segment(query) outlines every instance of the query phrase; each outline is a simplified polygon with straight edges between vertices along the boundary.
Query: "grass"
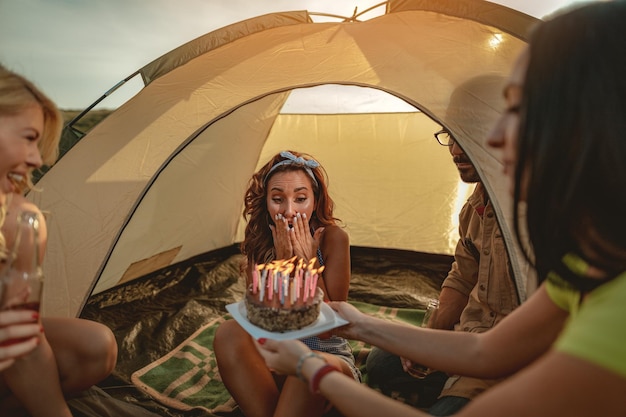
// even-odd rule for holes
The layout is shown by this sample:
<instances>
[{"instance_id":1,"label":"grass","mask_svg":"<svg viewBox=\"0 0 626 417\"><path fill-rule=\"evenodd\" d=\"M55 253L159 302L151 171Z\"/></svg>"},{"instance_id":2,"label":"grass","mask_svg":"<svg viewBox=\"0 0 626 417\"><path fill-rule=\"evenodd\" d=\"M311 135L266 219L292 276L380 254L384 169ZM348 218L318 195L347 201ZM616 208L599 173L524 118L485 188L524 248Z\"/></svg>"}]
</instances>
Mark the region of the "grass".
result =
<instances>
[{"instance_id":1,"label":"grass","mask_svg":"<svg viewBox=\"0 0 626 417\"><path fill-rule=\"evenodd\" d=\"M86 134L91 128L99 123L107 117L113 110L92 110L85 115L78 121L73 125L74 128ZM64 119L64 123L66 124L79 114L80 114L81 110L61 110Z\"/></svg>"}]
</instances>

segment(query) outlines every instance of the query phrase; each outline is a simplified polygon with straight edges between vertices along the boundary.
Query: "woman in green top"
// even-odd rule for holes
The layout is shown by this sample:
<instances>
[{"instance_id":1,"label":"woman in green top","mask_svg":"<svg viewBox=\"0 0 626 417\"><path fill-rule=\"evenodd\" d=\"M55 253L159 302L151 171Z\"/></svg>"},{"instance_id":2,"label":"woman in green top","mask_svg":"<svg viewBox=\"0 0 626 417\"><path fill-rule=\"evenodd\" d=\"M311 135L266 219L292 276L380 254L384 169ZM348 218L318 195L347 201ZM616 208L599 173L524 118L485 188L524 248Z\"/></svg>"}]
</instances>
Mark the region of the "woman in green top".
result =
<instances>
[{"instance_id":1,"label":"woman in green top","mask_svg":"<svg viewBox=\"0 0 626 417\"><path fill-rule=\"evenodd\" d=\"M557 16L537 26L526 51L521 54L504 89L506 108L487 141L501 153L506 176L510 178L519 229L527 229L534 253L527 256L534 261L541 284L531 298L493 329L482 334L415 328L366 316L347 303L330 303L350 324L337 330L343 337L362 340L435 369L482 378L509 377L471 402L456 416L604 416L626 416L626 364L626 284L626 224L622 215L626 202L626 112L626 1L596 2ZM311 389L324 395L346 416L418 416L424 413L376 393L341 374L318 358L308 357L308 349L296 341L258 340L258 347L270 367L280 373L298 373L309 382ZM526 218L519 208L526 205Z\"/></svg>"}]
</instances>

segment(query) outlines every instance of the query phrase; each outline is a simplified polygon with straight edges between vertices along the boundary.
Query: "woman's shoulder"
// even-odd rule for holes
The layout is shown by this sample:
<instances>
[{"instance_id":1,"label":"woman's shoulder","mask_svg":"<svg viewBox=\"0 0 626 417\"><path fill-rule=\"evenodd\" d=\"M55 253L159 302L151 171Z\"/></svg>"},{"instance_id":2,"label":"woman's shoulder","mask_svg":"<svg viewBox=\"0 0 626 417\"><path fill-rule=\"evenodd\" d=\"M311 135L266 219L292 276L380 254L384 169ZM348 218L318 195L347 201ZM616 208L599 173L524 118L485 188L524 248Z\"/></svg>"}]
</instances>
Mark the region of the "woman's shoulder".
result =
<instances>
[{"instance_id":1,"label":"woman's shoulder","mask_svg":"<svg viewBox=\"0 0 626 417\"><path fill-rule=\"evenodd\" d=\"M20 194L12 194L8 202L7 211L4 223L2 225L1 229L5 236L7 245L8 246L12 245L16 230L18 214L24 211L30 211L38 214L41 220L40 223L40 241L45 242L47 235L45 218L38 206Z\"/></svg>"},{"instance_id":2,"label":"woman's shoulder","mask_svg":"<svg viewBox=\"0 0 626 417\"><path fill-rule=\"evenodd\" d=\"M8 203L8 213L12 213L16 217L19 212L24 211L31 211L37 213L41 215L42 214L38 206L33 203L24 196L20 194L12 194Z\"/></svg>"},{"instance_id":3,"label":"woman's shoulder","mask_svg":"<svg viewBox=\"0 0 626 417\"><path fill-rule=\"evenodd\" d=\"M348 233L342 228L333 224L332 226L326 226L320 238L320 250L323 257L326 258L332 254L340 253L344 253L349 250L350 242Z\"/></svg>"},{"instance_id":4,"label":"woman's shoulder","mask_svg":"<svg viewBox=\"0 0 626 417\"><path fill-rule=\"evenodd\" d=\"M623 347L626 343L626 327L622 325L622 320L626 313L626 305L624 301L626 297L626 272L611 281L604 284L587 294L578 311L571 317L556 343L556 349L593 362L626 377L626 358L623 354Z\"/></svg>"},{"instance_id":5,"label":"woman's shoulder","mask_svg":"<svg viewBox=\"0 0 626 417\"><path fill-rule=\"evenodd\" d=\"M28 211L36 213L39 217L43 217L43 214L37 205L32 202L22 195L20 194L12 194L8 202L6 217L5 222L5 227L14 226L17 222L18 215L22 212Z\"/></svg>"},{"instance_id":6,"label":"woman's shoulder","mask_svg":"<svg viewBox=\"0 0 626 417\"><path fill-rule=\"evenodd\" d=\"M324 240L329 239L336 240L349 241L349 236L345 229L337 225L331 225L329 226L325 226L323 231L322 236Z\"/></svg>"}]
</instances>

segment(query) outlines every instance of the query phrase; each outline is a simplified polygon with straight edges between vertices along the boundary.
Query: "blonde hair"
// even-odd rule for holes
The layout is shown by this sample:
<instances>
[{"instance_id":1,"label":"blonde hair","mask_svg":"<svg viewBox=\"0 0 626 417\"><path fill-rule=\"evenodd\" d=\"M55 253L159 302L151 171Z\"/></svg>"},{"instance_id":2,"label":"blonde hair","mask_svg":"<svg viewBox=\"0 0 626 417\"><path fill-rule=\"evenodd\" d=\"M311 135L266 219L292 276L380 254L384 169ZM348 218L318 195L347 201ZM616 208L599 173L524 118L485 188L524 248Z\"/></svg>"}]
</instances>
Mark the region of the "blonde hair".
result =
<instances>
[{"instance_id":1,"label":"blonde hair","mask_svg":"<svg viewBox=\"0 0 626 417\"><path fill-rule=\"evenodd\" d=\"M44 118L44 125L42 135L38 145L42 160L44 164L50 166L54 164L58 157L58 151L60 138L63 125L63 118L61 113L53 101L42 92L32 83L20 75L13 72L0 65L0 116L14 115L35 104L39 105L42 110ZM20 192L24 192L32 187L31 177L28 177L20 186Z\"/></svg>"},{"instance_id":2,"label":"blonde hair","mask_svg":"<svg viewBox=\"0 0 626 417\"><path fill-rule=\"evenodd\" d=\"M49 166L55 163L58 157L58 150L61 133L63 126L63 119L61 113L53 101L42 92L32 83L20 75L13 72L0 65L0 116L11 116L19 113L34 104L39 105L43 112L44 124L42 135L38 145L43 163ZM16 184L22 194L32 187L32 181L29 174L21 184ZM0 262L4 261L4 257L6 250L6 242L4 236L0 231ZM5 219L9 195L7 201L0 203L0 226L2 226Z\"/></svg>"}]
</instances>

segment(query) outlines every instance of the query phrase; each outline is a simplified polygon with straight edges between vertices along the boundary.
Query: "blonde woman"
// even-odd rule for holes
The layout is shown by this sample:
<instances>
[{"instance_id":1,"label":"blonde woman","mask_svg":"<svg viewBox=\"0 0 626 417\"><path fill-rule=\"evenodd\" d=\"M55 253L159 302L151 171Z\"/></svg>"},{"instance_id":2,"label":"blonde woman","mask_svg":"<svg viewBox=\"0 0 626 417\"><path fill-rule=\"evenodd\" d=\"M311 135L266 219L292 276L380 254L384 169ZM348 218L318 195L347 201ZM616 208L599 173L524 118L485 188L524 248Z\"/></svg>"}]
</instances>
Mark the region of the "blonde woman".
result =
<instances>
[{"instance_id":1,"label":"blonde woman","mask_svg":"<svg viewBox=\"0 0 626 417\"><path fill-rule=\"evenodd\" d=\"M14 333L20 330L23 337L32 336L18 344L10 345L0 377L0 415L14 415L18 409L24 409L33 417L46 416L65 417L71 415L66 398L83 390L105 378L115 366L117 355L117 345L111 331L99 323L73 318L39 318L36 312L5 311L0 313L0 325L7 323L0 331L0 339L6 331ZM54 103L25 78L0 66L0 196L3 214L2 241L3 247L10 247L15 236L16 217L19 211L26 209L40 213L41 223L41 257L44 253L46 242L45 221L38 208L23 197L23 193L29 188L31 171L56 160L62 122L61 115ZM36 326L39 337L32 338L33 333L26 333L25 324L17 328L20 319L27 323L40 320Z\"/></svg>"}]
</instances>

